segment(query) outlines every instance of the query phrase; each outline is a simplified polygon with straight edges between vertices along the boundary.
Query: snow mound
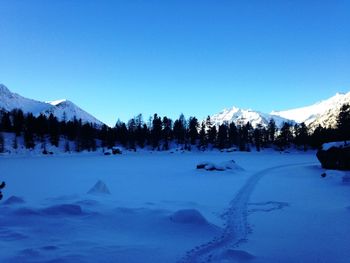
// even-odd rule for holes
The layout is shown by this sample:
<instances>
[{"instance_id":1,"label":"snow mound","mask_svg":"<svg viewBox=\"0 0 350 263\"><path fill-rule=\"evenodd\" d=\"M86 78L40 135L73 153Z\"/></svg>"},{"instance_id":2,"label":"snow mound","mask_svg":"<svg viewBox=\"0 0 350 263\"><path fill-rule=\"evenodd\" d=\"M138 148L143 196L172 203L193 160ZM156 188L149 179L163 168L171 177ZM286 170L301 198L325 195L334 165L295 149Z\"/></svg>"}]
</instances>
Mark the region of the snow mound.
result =
<instances>
[{"instance_id":1,"label":"snow mound","mask_svg":"<svg viewBox=\"0 0 350 263\"><path fill-rule=\"evenodd\" d=\"M249 261L255 259L255 256L245 251L241 250L227 249L227 250L223 252L220 256L221 261L222 260L226 260L229 262L233 261L236 262L240 262Z\"/></svg>"},{"instance_id":2,"label":"snow mound","mask_svg":"<svg viewBox=\"0 0 350 263\"><path fill-rule=\"evenodd\" d=\"M232 170L243 171L244 169L238 165L236 163L234 160L229 160L231 161L224 162L217 164L216 164L209 162L202 162L198 164L197 165L197 169L204 169L208 171L221 171Z\"/></svg>"},{"instance_id":3,"label":"snow mound","mask_svg":"<svg viewBox=\"0 0 350 263\"><path fill-rule=\"evenodd\" d=\"M111 194L107 186L103 181L99 180L88 192L88 194Z\"/></svg>"},{"instance_id":4,"label":"snow mound","mask_svg":"<svg viewBox=\"0 0 350 263\"><path fill-rule=\"evenodd\" d=\"M83 214L81 207L82 206L70 204L62 204L60 205L56 205L46 208L42 210L43 213L49 215L79 215Z\"/></svg>"},{"instance_id":5,"label":"snow mound","mask_svg":"<svg viewBox=\"0 0 350 263\"><path fill-rule=\"evenodd\" d=\"M243 171L244 169L238 165L236 163L234 160L229 160L231 161L224 162L216 166L220 166L222 167L226 170L234 170Z\"/></svg>"},{"instance_id":6,"label":"snow mound","mask_svg":"<svg viewBox=\"0 0 350 263\"><path fill-rule=\"evenodd\" d=\"M24 203L25 201L21 198L16 196L12 196L10 197L6 200L4 202L5 205L20 204Z\"/></svg>"},{"instance_id":7,"label":"snow mound","mask_svg":"<svg viewBox=\"0 0 350 263\"><path fill-rule=\"evenodd\" d=\"M174 213L170 218L173 222L185 224L202 225L207 225L208 223L206 219L204 217L198 210L194 209L182 209L184 210L179 210Z\"/></svg>"}]
</instances>

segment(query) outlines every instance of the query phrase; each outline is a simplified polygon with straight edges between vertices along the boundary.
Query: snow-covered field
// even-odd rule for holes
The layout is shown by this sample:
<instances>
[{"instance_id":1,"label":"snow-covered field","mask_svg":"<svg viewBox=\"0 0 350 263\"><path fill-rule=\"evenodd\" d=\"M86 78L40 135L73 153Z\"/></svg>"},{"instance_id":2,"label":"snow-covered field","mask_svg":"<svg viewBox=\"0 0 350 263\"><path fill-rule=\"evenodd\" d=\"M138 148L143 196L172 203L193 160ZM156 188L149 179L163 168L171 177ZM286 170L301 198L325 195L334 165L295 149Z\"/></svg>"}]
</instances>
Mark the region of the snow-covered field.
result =
<instances>
[{"instance_id":1,"label":"snow-covered field","mask_svg":"<svg viewBox=\"0 0 350 263\"><path fill-rule=\"evenodd\" d=\"M103 156L95 154L85 154L54 156L0 157L0 181L5 180L7 185L3 192L5 197L0 204L0 262L184 262L349 262L350 254L350 184L342 181L345 172L327 172L325 179L320 176L323 171L316 160L314 152L304 153L282 153L266 151L259 153L224 153L214 152L198 153L141 152L112 156ZM215 171L197 170L196 165L206 160L221 167L223 163L234 159L237 165L226 171Z\"/></svg>"}]
</instances>

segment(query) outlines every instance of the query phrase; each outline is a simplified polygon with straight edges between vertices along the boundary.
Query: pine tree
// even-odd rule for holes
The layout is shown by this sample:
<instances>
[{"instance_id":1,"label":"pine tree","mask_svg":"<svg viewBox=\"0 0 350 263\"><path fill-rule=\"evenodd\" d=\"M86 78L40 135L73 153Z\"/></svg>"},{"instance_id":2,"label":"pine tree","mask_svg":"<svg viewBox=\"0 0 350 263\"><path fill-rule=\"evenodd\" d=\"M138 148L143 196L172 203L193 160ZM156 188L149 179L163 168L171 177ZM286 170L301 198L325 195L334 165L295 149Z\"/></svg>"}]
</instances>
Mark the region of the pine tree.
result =
<instances>
[{"instance_id":1,"label":"pine tree","mask_svg":"<svg viewBox=\"0 0 350 263\"><path fill-rule=\"evenodd\" d=\"M284 122L279 135L276 140L275 144L279 147L280 150L284 150L285 148L289 148L293 140L293 136L290 123L286 122Z\"/></svg>"},{"instance_id":2,"label":"pine tree","mask_svg":"<svg viewBox=\"0 0 350 263\"><path fill-rule=\"evenodd\" d=\"M172 120L165 116L164 115L162 122L162 137L161 135L163 142L163 148L164 150L168 150L169 148L169 142L171 141L172 137Z\"/></svg>"},{"instance_id":3,"label":"pine tree","mask_svg":"<svg viewBox=\"0 0 350 263\"><path fill-rule=\"evenodd\" d=\"M198 147L203 150L205 150L206 149L208 145L206 133L206 126L204 121L202 121L201 126L201 128L199 134L199 145Z\"/></svg>"},{"instance_id":4,"label":"pine tree","mask_svg":"<svg viewBox=\"0 0 350 263\"><path fill-rule=\"evenodd\" d=\"M116 141L117 141L126 148L128 141L128 131L126 126L125 123L118 120L117 124L116 122L115 131Z\"/></svg>"},{"instance_id":5,"label":"pine tree","mask_svg":"<svg viewBox=\"0 0 350 263\"><path fill-rule=\"evenodd\" d=\"M246 124L240 127L239 128L238 132L239 138L239 150L242 151L250 151L249 142L251 141L250 134L252 130L252 127L248 121Z\"/></svg>"},{"instance_id":6,"label":"pine tree","mask_svg":"<svg viewBox=\"0 0 350 263\"><path fill-rule=\"evenodd\" d=\"M4 138L3 134L0 132L0 153L4 153L5 149L5 145Z\"/></svg>"},{"instance_id":7,"label":"pine tree","mask_svg":"<svg viewBox=\"0 0 350 263\"><path fill-rule=\"evenodd\" d=\"M262 125L260 124L258 124L256 128L255 128L253 133L254 139L254 143L256 147L256 150L259 151L260 151L262 142Z\"/></svg>"},{"instance_id":8,"label":"pine tree","mask_svg":"<svg viewBox=\"0 0 350 263\"><path fill-rule=\"evenodd\" d=\"M11 113L13 121L13 129L17 137L18 136L21 134L21 133L23 129L24 123L24 115L22 110L18 109L15 109L11 111Z\"/></svg>"},{"instance_id":9,"label":"pine tree","mask_svg":"<svg viewBox=\"0 0 350 263\"><path fill-rule=\"evenodd\" d=\"M224 123L219 126L217 138L217 146L219 149L223 149L227 147L228 137L228 128L226 123Z\"/></svg>"},{"instance_id":10,"label":"pine tree","mask_svg":"<svg viewBox=\"0 0 350 263\"><path fill-rule=\"evenodd\" d=\"M188 122L189 124L188 132L189 140L191 145L195 145L199 135L198 132L199 124L197 118L193 117L190 117Z\"/></svg>"},{"instance_id":11,"label":"pine tree","mask_svg":"<svg viewBox=\"0 0 350 263\"><path fill-rule=\"evenodd\" d=\"M0 201L3 197L2 190L6 185L5 182L1 182L3 183L0 183Z\"/></svg>"},{"instance_id":12,"label":"pine tree","mask_svg":"<svg viewBox=\"0 0 350 263\"><path fill-rule=\"evenodd\" d=\"M306 127L305 123L302 123L299 125L296 124L294 127L295 133L295 144L298 146L302 146L304 151L308 150L307 149L307 146L309 139L307 125Z\"/></svg>"},{"instance_id":13,"label":"pine tree","mask_svg":"<svg viewBox=\"0 0 350 263\"><path fill-rule=\"evenodd\" d=\"M133 118L128 121L128 148L134 150L136 150L136 123L134 118Z\"/></svg>"},{"instance_id":14,"label":"pine tree","mask_svg":"<svg viewBox=\"0 0 350 263\"><path fill-rule=\"evenodd\" d=\"M324 140L325 128L323 128L320 124L314 131L312 135L311 136L311 144L313 148L320 148Z\"/></svg>"},{"instance_id":15,"label":"pine tree","mask_svg":"<svg viewBox=\"0 0 350 263\"><path fill-rule=\"evenodd\" d=\"M68 140L66 140L65 145L65 151L66 153L70 152L70 145Z\"/></svg>"},{"instance_id":16,"label":"pine tree","mask_svg":"<svg viewBox=\"0 0 350 263\"><path fill-rule=\"evenodd\" d=\"M208 133L208 143L212 145L213 146L215 146L217 141L217 130L216 125L214 125L210 127Z\"/></svg>"},{"instance_id":17,"label":"pine tree","mask_svg":"<svg viewBox=\"0 0 350 263\"><path fill-rule=\"evenodd\" d=\"M152 138L152 145L153 149L157 149L160 150L159 145L160 147L160 143L162 132L162 122L160 117L155 113L153 117L152 124L151 136Z\"/></svg>"},{"instance_id":18,"label":"pine tree","mask_svg":"<svg viewBox=\"0 0 350 263\"><path fill-rule=\"evenodd\" d=\"M147 133L144 132L144 127L145 125L147 129L147 125L143 123L143 119L142 114L140 114L135 117L135 124L136 128L135 133L135 139L139 147L144 148L146 140Z\"/></svg>"},{"instance_id":19,"label":"pine tree","mask_svg":"<svg viewBox=\"0 0 350 263\"><path fill-rule=\"evenodd\" d=\"M275 123L274 119L270 119L270 120L267 127L268 139L268 143L272 144L274 143L277 130L277 127Z\"/></svg>"},{"instance_id":20,"label":"pine tree","mask_svg":"<svg viewBox=\"0 0 350 263\"><path fill-rule=\"evenodd\" d=\"M30 129L26 129L24 132L24 143L26 148L29 149L34 149L35 145L34 138L34 136L31 130Z\"/></svg>"},{"instance_id":21,"label":"pine tree","mask_svg":"<svg viewBox=\"0 0 350 263\"><path fill-rule=\"evenodd\" d=\"M57 147L58 147L60 134L59 128L59 124L57 118L51 113L48 119L48 121L50 140L51 144ZM79 120L80 126L81 124L81 120Z\"/></svg>"},{"instance_id":22,"label":"pine tree","mask_svg":"<svg viewBox=\"0 0 350 263\"><path fill-rule=\"evenodd\" d=\"M348 104L344 104L341 108L339 114L337 118L337 127L339 134L340 141L341 140L349 140L350 138L350 105Z\"/></svg>"},{"instance_id":23,"label":"pine tree","mask_svg":"<svg viewBox=\"0 0 350 263\"><path fill-rule=\"evenodd\" d=\"M18 149L18 140L16 135L13 140L12 146L14 150L15 148L15 150Z\"/></svg>"},{"instance_id":24,"label":"pine tree","mask_svg":"<svg viewBox=\"0 0 350 263\"><path fill-rule=\"evenodd\" d=\"M173 129L174 139L175 139L177 144L183 144L185 143L186 129L186 122L185 118L183 114L181 114L179 118L180 119L175 120Z\"/></svg>"},{"instance_id":25,"label":"pine tree","mask_svg":"<svg viewBox=\"0 0 350 263\"><path fill-rule=\"evenodd\" d=\"M6 112L4 112L3 111L2 116L0 123L1 125L0 127L2 131L8 132L12 132L12 128L13 129L10 117L10 113Z\"/></svg>"},{"instance_id":26,"label":"pine tree","mask_svg":"<svg viewBox=\"0 0 350 263\"><path fill-rule=\"evenodd\" d=\"M236 126L234 122L232 122L229 124L228 133L228 138L229 146L232 147L234 145L238 146L238 131Z\"/></svg>"}]
</instances>

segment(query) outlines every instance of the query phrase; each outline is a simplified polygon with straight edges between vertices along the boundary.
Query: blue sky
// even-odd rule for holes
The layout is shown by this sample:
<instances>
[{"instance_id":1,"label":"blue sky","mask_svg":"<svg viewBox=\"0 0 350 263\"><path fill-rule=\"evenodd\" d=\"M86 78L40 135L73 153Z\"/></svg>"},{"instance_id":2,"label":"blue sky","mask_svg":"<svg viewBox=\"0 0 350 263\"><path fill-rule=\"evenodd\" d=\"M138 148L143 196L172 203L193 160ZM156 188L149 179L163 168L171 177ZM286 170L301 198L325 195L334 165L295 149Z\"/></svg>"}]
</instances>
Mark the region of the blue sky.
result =
<instances>
[{"instance_id":1,"label":"blue sky","mask_svg":"<svg viewBox=\"0 0 350 263\"><path fill-rule=\"evenodd\" d=\"M94 1L84 0L36 1L0 0L0 81L10 89L24 96L40 100L68 98L106 123L114 124L118 118L125 121L141 112L146 119L155 112L175 118L181 113L201 118L232 106L251 108L265 112L303 106L331 96L338 92L350 92L350 1L254 0L243 1L208 0L156 0Z\"/></svg>"}]
</instances>

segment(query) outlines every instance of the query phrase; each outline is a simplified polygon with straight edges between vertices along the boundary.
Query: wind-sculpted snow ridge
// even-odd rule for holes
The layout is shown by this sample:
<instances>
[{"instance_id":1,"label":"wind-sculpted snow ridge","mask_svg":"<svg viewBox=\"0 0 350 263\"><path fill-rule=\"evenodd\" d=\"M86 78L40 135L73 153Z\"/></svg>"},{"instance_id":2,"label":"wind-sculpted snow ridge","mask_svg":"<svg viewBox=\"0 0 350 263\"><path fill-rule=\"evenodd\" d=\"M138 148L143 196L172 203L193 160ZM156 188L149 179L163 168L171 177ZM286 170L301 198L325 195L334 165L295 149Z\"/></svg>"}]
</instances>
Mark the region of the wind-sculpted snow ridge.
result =
<instances>
[{"instance_id":1,"label":"wind-sculpted snow ridge","mask_svg":"<svg viewBox=\"0 0 350 263\"><path fill-rule=\"evenodd\" d=\"M265 175L274 170L292 166L298 166L303 164L295 164L291 165L282 165L265 169L252 175L230 203L229 207L222 217L226 220L225 227L221 235L215 238L209 242L193 249L187 252L187 253L178 263L200 263L219 262L222 260L228 259L227 256L230 255L231 261L243 254L248 257L248 256L255 257L244 251L234 250L240 243L245 241L250 231L250 228L247 221L249 200L254 189L259 180Z\"/></svg>"}]
</instances>

